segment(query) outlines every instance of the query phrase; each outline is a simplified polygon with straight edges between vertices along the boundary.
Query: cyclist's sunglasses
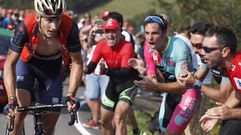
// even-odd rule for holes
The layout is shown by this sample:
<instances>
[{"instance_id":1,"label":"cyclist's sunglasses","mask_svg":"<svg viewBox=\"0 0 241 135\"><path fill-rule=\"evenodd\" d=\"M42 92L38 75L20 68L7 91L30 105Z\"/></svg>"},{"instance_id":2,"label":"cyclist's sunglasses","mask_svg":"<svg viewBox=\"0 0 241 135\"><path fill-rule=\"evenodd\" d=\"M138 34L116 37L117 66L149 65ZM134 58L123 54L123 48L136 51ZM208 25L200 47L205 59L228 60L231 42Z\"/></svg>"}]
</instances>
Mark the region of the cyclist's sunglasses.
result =
<instances>
[{"instance_id":1,"label":"cyclist's sunglasses","mask_svg":"<svg viewBox=\"0 0 241 135\"><path fill-rule=\"evenodd\" d=\"M212 48L207 47L203 46L202 45L202 49L206 52L204 53L211 53L211 52L216 50L219 49L218 47Z\"/></svg>"},{"instance_id":2,"label":"cyclist's sunglasses","mask_svg":"<svg viewBox=\"0 0 241 135\"><path fill-rule=\"evenodd\" d=\"M155 16L149 16L144 19L144 23L147 22L148 22L152 21L157 23L161 25L162 27L164 24L163 20L159 17Z\"/></svg>"}]
</instances>

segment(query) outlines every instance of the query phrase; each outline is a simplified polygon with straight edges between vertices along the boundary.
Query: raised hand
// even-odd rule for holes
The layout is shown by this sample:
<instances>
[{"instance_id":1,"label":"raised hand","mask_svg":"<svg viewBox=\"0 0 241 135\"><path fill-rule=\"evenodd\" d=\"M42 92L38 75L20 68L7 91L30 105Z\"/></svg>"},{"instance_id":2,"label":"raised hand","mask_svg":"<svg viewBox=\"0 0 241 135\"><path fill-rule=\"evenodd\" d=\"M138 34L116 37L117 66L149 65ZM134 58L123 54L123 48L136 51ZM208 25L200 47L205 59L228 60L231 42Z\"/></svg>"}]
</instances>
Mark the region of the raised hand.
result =
<instances>
[{"instance_id":1,"label":"raised hand","mask_svg":"<svg viewBox=\"0 0 241 135\"><path fill-rule=\"evenodd\" d=\"M206 132L208 132L214 128L218 121L219 120L215 118L211 118L206 114L204 115L203 115L199 121L200 121L200 125L202 129Z\"/></svg>"},{"instance_id":2,"label":"raised hand","mask_svg":"<svg viewBox=\"0 0 241 135\"><path fill-rule=\"evenodd\" d=\"M142 59L132 58L131 59L130 58L128 62L131 67L137 70L138 70L138 72L142 75L144 75L146 71L144 61Z\"/></svg>"},{"instance_id":3,"label":"raised hand","mask_svg":"<svg viewBox=\"0 0 241 135\"><path fill-rule=\"evenodd\" d=\"M158 87L157 86L157 80L154 78L141 75L140 77L143 79L139 81L134 81L134 82L137 86L143 90L151 92L156 91L157 91Z\"/></svg>"}]
</instances>

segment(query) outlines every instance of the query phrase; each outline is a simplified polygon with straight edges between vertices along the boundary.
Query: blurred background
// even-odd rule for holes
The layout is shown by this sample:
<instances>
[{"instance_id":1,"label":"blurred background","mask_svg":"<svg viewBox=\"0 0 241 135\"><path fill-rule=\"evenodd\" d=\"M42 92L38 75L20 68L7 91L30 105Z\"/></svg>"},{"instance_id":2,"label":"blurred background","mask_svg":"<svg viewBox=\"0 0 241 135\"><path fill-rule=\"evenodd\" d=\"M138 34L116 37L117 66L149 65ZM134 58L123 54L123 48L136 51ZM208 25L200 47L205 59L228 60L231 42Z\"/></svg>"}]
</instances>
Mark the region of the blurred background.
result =
<instances>
[{"instance_id":1,"label":"blurred background","mask_svg":"<svg viewBox=\"0 0 241 135\"><path fill-rule=\"evenodd\" d=\"M135 35L139 32L143 31L142 27L142 23L145 17L152 14L156 14L165 13L171 16L172 25L172 29L174 32L177 31L185 26L189 26L198 21L206 21L232 28L236 34L239 42L241 37L241 1L239 0L66 0L67 6L67 13L73 17L80 27L83 23L88 21L88 17L93 19L94 18L100 18L105 11L116 11L122 14L124 18L124 29L125 29L132 34ZM17 18L19 19L13 23L18 23L28 14L32 13L33 9L33 0L0 0L0 24L9 14L9 17ZM143 111L138 110L134 113L136 113L141 129L148 129L147 123L150 119L152 112L147 112L150 114L143 113ZM191 125L189 130L191 131L193 135L199 135L204 134L200 128L194 127L198 125L198 118L195 118L194 124ZM199 109L200 115L204 113L207 109L214 105L214 102L208 99L203 101L208 102L207 107ZM216 135L219 128L218 125L213 131L207 135ZM5 25L9 29L14 29L14 25ZM214 81L211 87L218 87ZM239 50L241 45L238 45ZM3 27L3 24L0 25Z\"/></svg>"},{"instance_id":2,"label":"blurred background","mask_svg":"<svg viewBox=\"0 0 241 135\"><path fill-rule=\"evenodd\" d=\"M184 26L189 25L196 21L205 20L212 22L216 24L220 24L231 27L236 33L238 38L240 38L241 33L240 29L241 25L241 1L239 0L66 0L67 8L76 18L78 20L83 17L85 13L89 13L93 16L100 16L102 12L107 11L117 11L123 14L125 21L132 27L135 33L141 30L140 26L143 20L147 15L154 14L167 13L172 16L173 26L174 31ZM33 9L33 0L0 0L0 7L8 9Z\"/></svg>"}]
</instances>

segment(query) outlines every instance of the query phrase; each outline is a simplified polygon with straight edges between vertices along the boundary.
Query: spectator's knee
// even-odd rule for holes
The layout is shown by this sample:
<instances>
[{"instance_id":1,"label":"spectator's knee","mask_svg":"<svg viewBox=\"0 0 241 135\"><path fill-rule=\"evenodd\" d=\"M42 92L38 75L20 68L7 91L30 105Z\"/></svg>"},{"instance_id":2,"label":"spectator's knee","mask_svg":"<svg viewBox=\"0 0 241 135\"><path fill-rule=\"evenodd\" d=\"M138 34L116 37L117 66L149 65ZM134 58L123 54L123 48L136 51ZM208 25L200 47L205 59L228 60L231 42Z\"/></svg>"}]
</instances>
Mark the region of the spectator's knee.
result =
<instances>
[{"instance_id":1,"label":"spectator's knee","mask_svg":"<svg viewBox=\"0 0 241 135\"><path fill-rule=\"evenodd\" d=\"M114 118L114 122L115 124L119 124L123 121L125 120L125 116L127 115L118 113L116 114L115 114Z\"/></svg>"}]
</instances>

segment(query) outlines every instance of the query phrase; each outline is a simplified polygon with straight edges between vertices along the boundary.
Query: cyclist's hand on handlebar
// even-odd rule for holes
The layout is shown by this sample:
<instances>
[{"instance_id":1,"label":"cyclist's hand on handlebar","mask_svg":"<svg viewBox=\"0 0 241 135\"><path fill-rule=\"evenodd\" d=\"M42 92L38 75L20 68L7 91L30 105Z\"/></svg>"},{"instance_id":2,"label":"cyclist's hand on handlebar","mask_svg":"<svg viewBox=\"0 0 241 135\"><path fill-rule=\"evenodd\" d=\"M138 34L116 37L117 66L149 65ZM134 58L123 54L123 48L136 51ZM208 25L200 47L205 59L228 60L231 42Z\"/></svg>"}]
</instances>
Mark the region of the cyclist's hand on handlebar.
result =
<instances>
[{"instance_id":1,"label":"cyclist's hand on handlebar","mask_svg":"<svg viewBox=\"0 0 241 135\"><path fill-rule=\"evenodd\" d=\"M69 112L73 111L74 110L78 110L79 108L78 102L76 102L75 98L72 96L66 96L66 103L68 107L67 108Z\"/></svg>"},{"instance_id":2,"label":"cyclist's hand on handlebar","mask_svg":"<svg viewBox=\"0 0 241 135\"><path fill-rule=\"evenodd\" d=\"M15 114L16 110L16 108L18 105L17 106L17 101L16 97L10 97L9 100L8 104L4 107L4 114L10 117L11 116L14 114Z\"/></svg>"},{"instance_id":3,"label":"cyclist's hand on handlebar","mask_svg":"<svg viewBox=\"0 0 241 135\"><path fill-rule=\"evenodd\" d=\"M68 124L70 126L71 126L76 122L77 123L78 122L77 117L77 111L79 108L79 102L75 100L76 99L72 96L67 96L66 99L66 103L68 107L69 108L67 108L70 113L71 119Z\"/></svg>"},{"instance_id":4,"label":"cyclist's hand on handlebar","mask_svg":"<svg viewBox=\"0 0 241 135\"><path fill-rule=\"evenodd\" d=\"M16 97L10 97L9 100L8 104L4 107L4 113L8 118L10 120L8 124L8 131L12 131L14 128L14 121L17 105L17 101Z\"/></svg>"}]
</instances>

